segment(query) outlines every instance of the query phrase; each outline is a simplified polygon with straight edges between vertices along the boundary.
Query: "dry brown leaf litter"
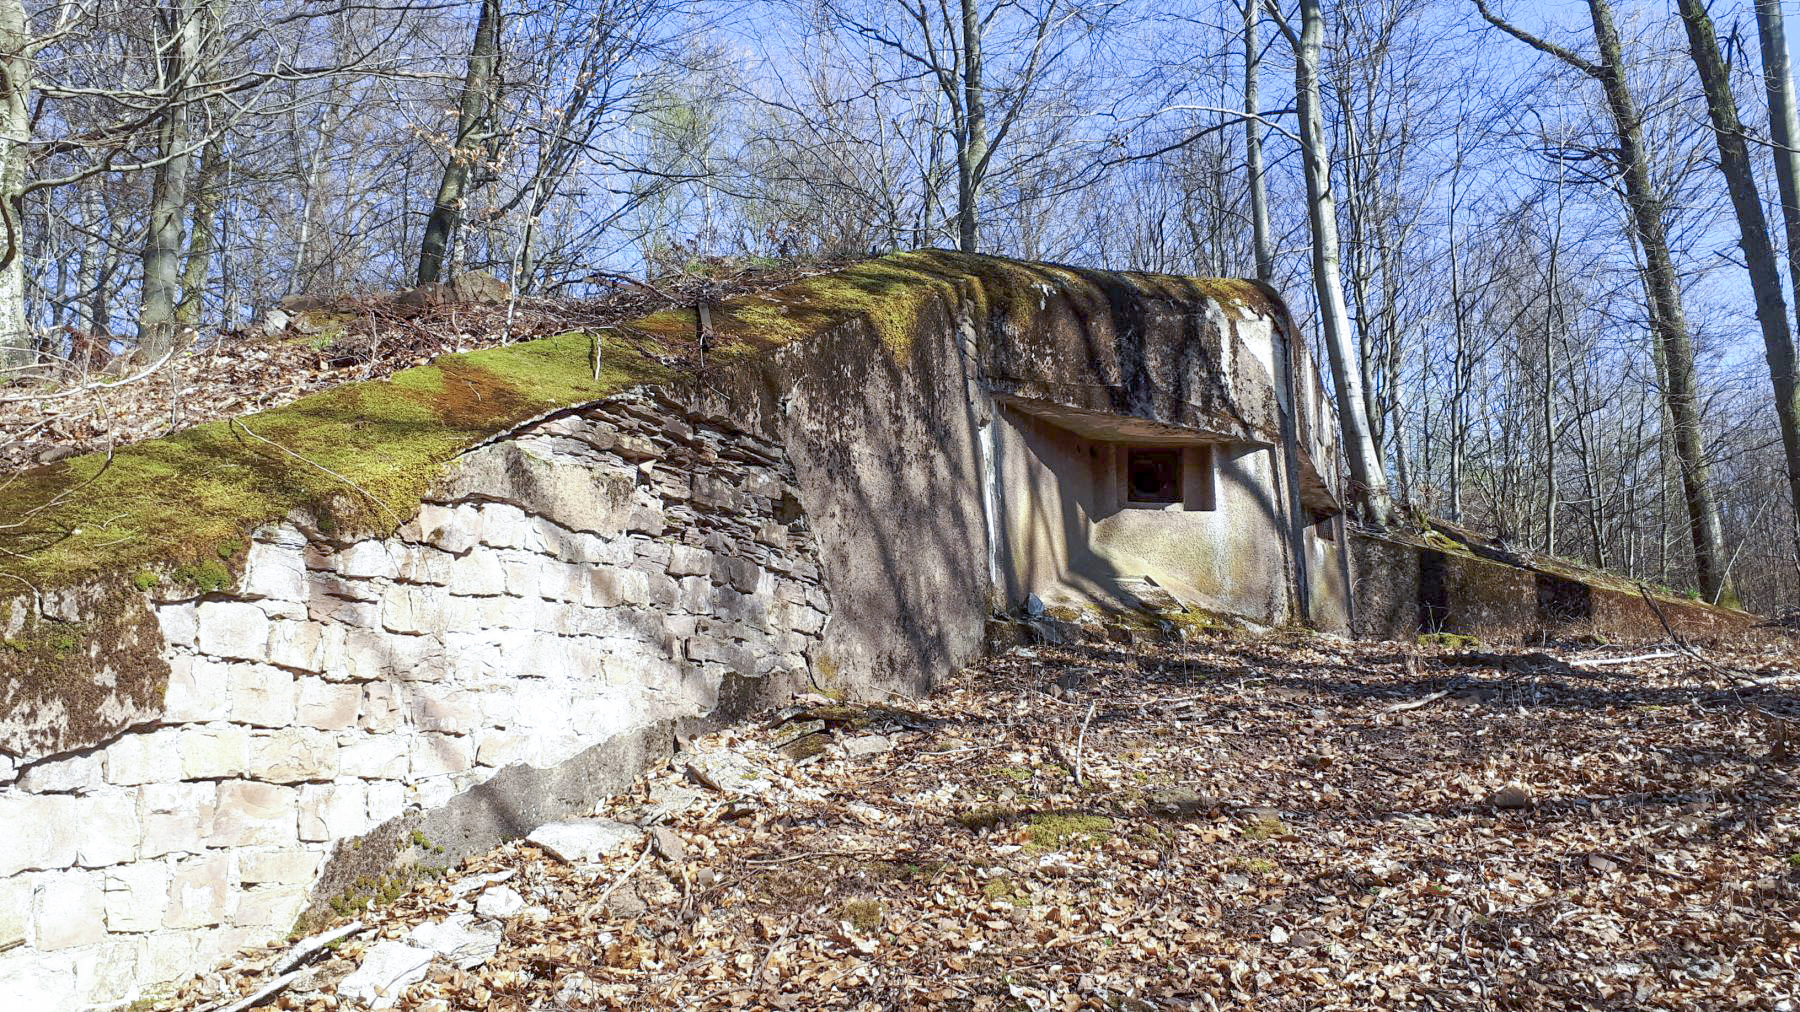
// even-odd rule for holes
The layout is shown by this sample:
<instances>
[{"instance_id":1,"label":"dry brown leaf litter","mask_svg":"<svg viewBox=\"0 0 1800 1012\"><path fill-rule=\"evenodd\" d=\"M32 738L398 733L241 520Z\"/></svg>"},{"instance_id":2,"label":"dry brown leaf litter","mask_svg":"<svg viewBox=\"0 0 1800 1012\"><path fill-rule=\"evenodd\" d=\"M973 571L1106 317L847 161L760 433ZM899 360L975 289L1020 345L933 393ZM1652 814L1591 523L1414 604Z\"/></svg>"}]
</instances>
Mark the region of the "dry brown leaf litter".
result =
<instances>
[{"instance_id":1,"label":"dry brown leaf litter","mask_svg":"<svg viewBox=\"0 0 1800 1012\"><path fill-rule=\"evenodd\" d=\"M276 1001L284 1009L337 1009L334 986L369 944L471 906L479 890L453 896L455 881L501 871L531 906L510 918L498 954L472 972L438 967L399 1001L400 1009L762 1008L959 1009L1788 1009L1800 1004L1800 810L1793 763L1776 758L1745 698L1776 714L1800 715L1791 686L1735 695L1687 659L1660 659L1577 674L1531 674L1531 666L1453 666L1398 646L1278 636L1163 647L1043 647L987 661L915 705L933 724L877 713L859 721L795 719L699 740L697 750L731 749L771 773L772 788L748 799L694 786L681 755L600 813L636 822L699 797L667 821L683 843L681 861L654 859L598 905L639 853L591 866L563 866L523 843L505 845L363 917L374 926ZM252 989L276 949L189 982L172 1008L192 1009ZM1770 675L1793 671L1792 656L1738 653L1731 664ZM802 760L777 748L809 730L836 743ZM1080 760L1087 789L1077 789L1069 766L1091 704ZM1448 690L1416 710L1394 708Z\"/></svg>"}]
</instances>

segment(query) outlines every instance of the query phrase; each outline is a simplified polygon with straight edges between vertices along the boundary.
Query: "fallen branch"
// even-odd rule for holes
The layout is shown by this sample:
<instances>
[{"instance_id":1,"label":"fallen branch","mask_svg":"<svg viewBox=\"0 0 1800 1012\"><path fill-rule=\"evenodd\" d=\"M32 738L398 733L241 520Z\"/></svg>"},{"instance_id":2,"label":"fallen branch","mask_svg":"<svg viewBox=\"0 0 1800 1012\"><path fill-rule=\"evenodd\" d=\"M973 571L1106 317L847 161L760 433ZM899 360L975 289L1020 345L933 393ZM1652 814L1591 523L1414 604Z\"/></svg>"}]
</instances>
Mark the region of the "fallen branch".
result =
<instances>
[{"instance_id":1,"label":"fallen branch","mask_svg":"<svg viewBox=\"0 0 1800 1012\"><path fill-rule=\"evenodd\" d=\"M603 909L608 898L618 887L628 880L640 869L650 856L654 846L654 836L646 839L644 849L634 864L619 876L600 893L594 902L595 909Z\"/></svg>"},{"instance_id":2,"label":"fallen branch","mask_svg":"<svg viewBox=\"0 0 1800 1012\"><path fill-rule=\"evenodd\" d=\"M1676 651L1657 651L1648 653L1621 657L1579 658L1567 660L1568 664L1579 667L1595 667L1616 665L1650 660L1663 659L1679 656Z\"/></svg>"},{"instance_id":3,"label":"fallen branch","mask_svg":"<svg viewBox=\"0 0 1800 1012\"><path fill-rule=\"evenodd\" d=\"M1449 695L1450 690L1446 689L1431 694L1419 699L1392 705L1384 709L1382 713L1394 713L1421 708Z\"/></svg>"},{"instance_id":4,"label":"fallen branch","mask_svg":"<svg viewBox=\"0 0 1800 1012\"><path fill-rule=\"evenodd\" d=\"M270 970L277 976L263 984L246 996L227 1006L214 1006L215 1012L243 1012L271 999L306 973L302 965L330 945L364 929L361 920L351 922L330 931L307 937L295 944Z\"/></svg>"},{"instance_id":5,"label":"fallen branch","mask_svg":"<svg viewBox=\"0 0 1800 1012\"><path fill-rule=\"evenodd\" d=\"M1078 787L1085 787L1082 769L1085 738L1088 728L1095 715L1097 702L1090 702L1089 706L1079 731L1074 758L1073 775Z\"/></svg>"}]
</instances>

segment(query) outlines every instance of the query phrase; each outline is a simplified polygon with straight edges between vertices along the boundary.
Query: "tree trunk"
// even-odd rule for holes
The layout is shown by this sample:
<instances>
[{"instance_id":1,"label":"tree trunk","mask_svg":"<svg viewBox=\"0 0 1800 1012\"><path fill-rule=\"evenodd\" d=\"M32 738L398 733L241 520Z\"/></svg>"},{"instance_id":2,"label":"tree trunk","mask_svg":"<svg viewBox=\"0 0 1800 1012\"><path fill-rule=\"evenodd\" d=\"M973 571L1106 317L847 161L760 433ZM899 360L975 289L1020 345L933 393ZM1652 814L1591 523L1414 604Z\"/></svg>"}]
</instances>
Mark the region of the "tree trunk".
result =
<instances>
[{"instance_id":1,"label":"tree trunk","mask_svg":"<svg viewBox=\"0 0 1800 1012\"><path fill-rule=\"evenodd\" d=\"M958 206L959 248L963 253L979 252L979 202L983 170L987 159L988 146L983 75L981 15L978 0L961 0L963 59L964 124L958 147Z\"/></svg>"},{"instance_id":2,"label":"tree trunk","mask_svg":"<svg viewBox=\"0 0 1800 1012\"><path fill-rule=\"evenodd\" d=\"M34 339L28 316L22 226L22 194L26 183L28 148L32 133L31 98L34 77L30 45L30 22L21 0L0 0L0 226L4 226L0 241L0 368L27 364L34 356Z\"/></svg>"},{"instance_id":3,"label":"tree trunk","mask_svg":"<svg viewBox=\"0 0 1800 1012\"><path fill-rule=\"evenodd\" d=\"M1790 283L1796 285L1796 323L1800 325L1800 153L1793 146L1800 132L1782 10L1779 0L1756 0L1755 7L1767 99L1774 161L1786 237ZM1777 400L1778 416L1782 417L1784 446L1789 474L1790 492L1795 499L1794 540L1796 558L1800 560L1800 407L1796 403L1798 385L1791 331L1783 369L1772 352L1768 357ZM1784 404L1789 415L1796 416L1792 424L1782 413Z\"/></svg>"},{"instance_id":4,"label":"tree trunk","mask_svg":"<svg viewBox=\"0 0 1800 1012\"><path fill-rule=\"evenodd\" d=\"M165 108L159 125L157 150L163 161L154 169L145 248L142 255L143 273L139 322L138 355L151 360L175 349L178 337L177 305L180 300L183 225L187 216L190 181L193 109L187 93L198 66L203 26L200 11L183 3L170 3L157 11L167 41L162 70Z\"/></svg>"},{"instance_id":5,"label":"tree trunk","mask_svg":"<svg viewBox=\"0 0 1800 1012\"><path fill-rule=\"evenodd\" d=\"M1267 283L1272 282L1274 275L1274 254L1262 144L1263 124L1256 118L1260 113L1258 14L1258 0L1243 0L1245 68L1243 107L1246 114L1245 121L1246 166L1253 234L1253 252L1257 280Z\"/></svg>"},{"instance_id":6,"label":"tree trunk","mask_svg":"<svg viewBox=\"0 0 1800 1012\"><path fill-rule=\"evenodd\" d=\"M1330 174L1328 142L1323 121L1318 69L1324 20L1319 0L1301 0L1302 27L1296 48L1296 93L1311 227L1313 275L1324 339L1335 385L1353 496L1370 522L1385 526L1392 521L1392 507L1379 455L1373 443L1365 410L1364 383L1343 293L1335 205Z\"/></svg>"},{"instance_id":7,"label":"tree trunk","mask_svg":"<svg viewBox=\"0 0 1800 1012\"><path fill-rule=\"evenodd\" d=\"M1601 60L1601 80L1620 141L1619 155L1632 222L1645 254L1645 281L1652 305L1651 322L1657 341L1664 350L1667 384L1665 391L1692 534L1697 582L1708 601L1736 603L1728 581L1721 520L1711 486L1701 433L1697 376L1691 339L1686 326L1679 283L1668 245L1660 198L1654 193L1640 114L1627 82L1622 49L1608 0L1588 0Z\"/></svg>"},{"instance_id":8,"label":"tree trunk","mask_svg":"<svg viewBox=\"0 0 1800 1012\"><path fill-rule=\"evenodd\" d=\"M460 222L463 199L468 186L471 166L479 155L479 143L490 114L493 83L498 59L502 13L499 0L483 0L460 101L458 123L423 239L416 283L423 285L441 280L451 239Z\"/></svg>"},{"instance_id":9,"label":"tree trunk","mask_svg":"<svg viewBox=\"0 0 1800 1012\"><path fill-rule=\"evenodd\" d=\"M196 188L193 216L186 262L181 281L181 299L176 308L175 317L177 324L183 327L192 327L199 321L204 309L206 288L216 243L215 218L220 200L220 181L224 164L222 145L216 139L205 147Z\"/></svg>"}]
</instances>

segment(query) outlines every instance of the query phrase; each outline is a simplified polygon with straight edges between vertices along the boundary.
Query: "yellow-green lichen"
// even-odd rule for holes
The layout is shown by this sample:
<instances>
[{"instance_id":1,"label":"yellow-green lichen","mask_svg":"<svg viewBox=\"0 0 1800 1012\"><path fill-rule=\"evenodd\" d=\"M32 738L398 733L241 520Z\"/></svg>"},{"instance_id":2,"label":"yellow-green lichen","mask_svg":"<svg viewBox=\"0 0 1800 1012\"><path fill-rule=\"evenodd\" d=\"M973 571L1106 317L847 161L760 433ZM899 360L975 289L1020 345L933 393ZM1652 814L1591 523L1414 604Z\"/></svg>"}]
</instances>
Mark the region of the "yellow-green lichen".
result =
<instances>
[{"instance_id":1,"label":"yellow-green lichen","mask_svg":"<svg viewBox=\"0 0 1800 1012\"><path fill-rule=\"evenodd\" d=\"M1027 847L1034 850L1083 849L1094 847L1105 841L1114 821L1106 816L1078 814L1046 814L1032 816L1027 829Z\"/></svg>"}]
</instances>

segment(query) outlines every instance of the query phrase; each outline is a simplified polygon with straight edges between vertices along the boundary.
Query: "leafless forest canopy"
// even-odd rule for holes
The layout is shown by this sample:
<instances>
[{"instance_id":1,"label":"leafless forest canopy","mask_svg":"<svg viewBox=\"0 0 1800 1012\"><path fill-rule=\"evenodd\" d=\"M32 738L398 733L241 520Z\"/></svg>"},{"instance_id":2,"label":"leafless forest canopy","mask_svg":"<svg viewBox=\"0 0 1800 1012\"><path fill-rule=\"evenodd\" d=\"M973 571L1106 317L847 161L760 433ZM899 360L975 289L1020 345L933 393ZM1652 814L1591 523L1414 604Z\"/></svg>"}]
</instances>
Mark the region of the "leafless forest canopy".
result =
<instances>
[{"instance_id":1,"label":"leafless forest canopy","mask_svg":"<svg viewBox=\"0 0 1800 1012\"><path fill-rule=\"evenodd\" d=\"M1568 557L1771 612L1800 600L1793 337L1800 232L1791 79L1778 0L1543 3L1457 0L742 0L0 0L0 362L10 397L132 374L188 347L269 340L251 324L285 295L365 294L486 270L524 295L582 297L636 278L932 246L1120 268L1266 278L1285 294L1331 373L1344 424L1354 507L1369 522L1408 524L1424 513L1451 517L1523 549Z\"/></svg>"}]
</instances>

